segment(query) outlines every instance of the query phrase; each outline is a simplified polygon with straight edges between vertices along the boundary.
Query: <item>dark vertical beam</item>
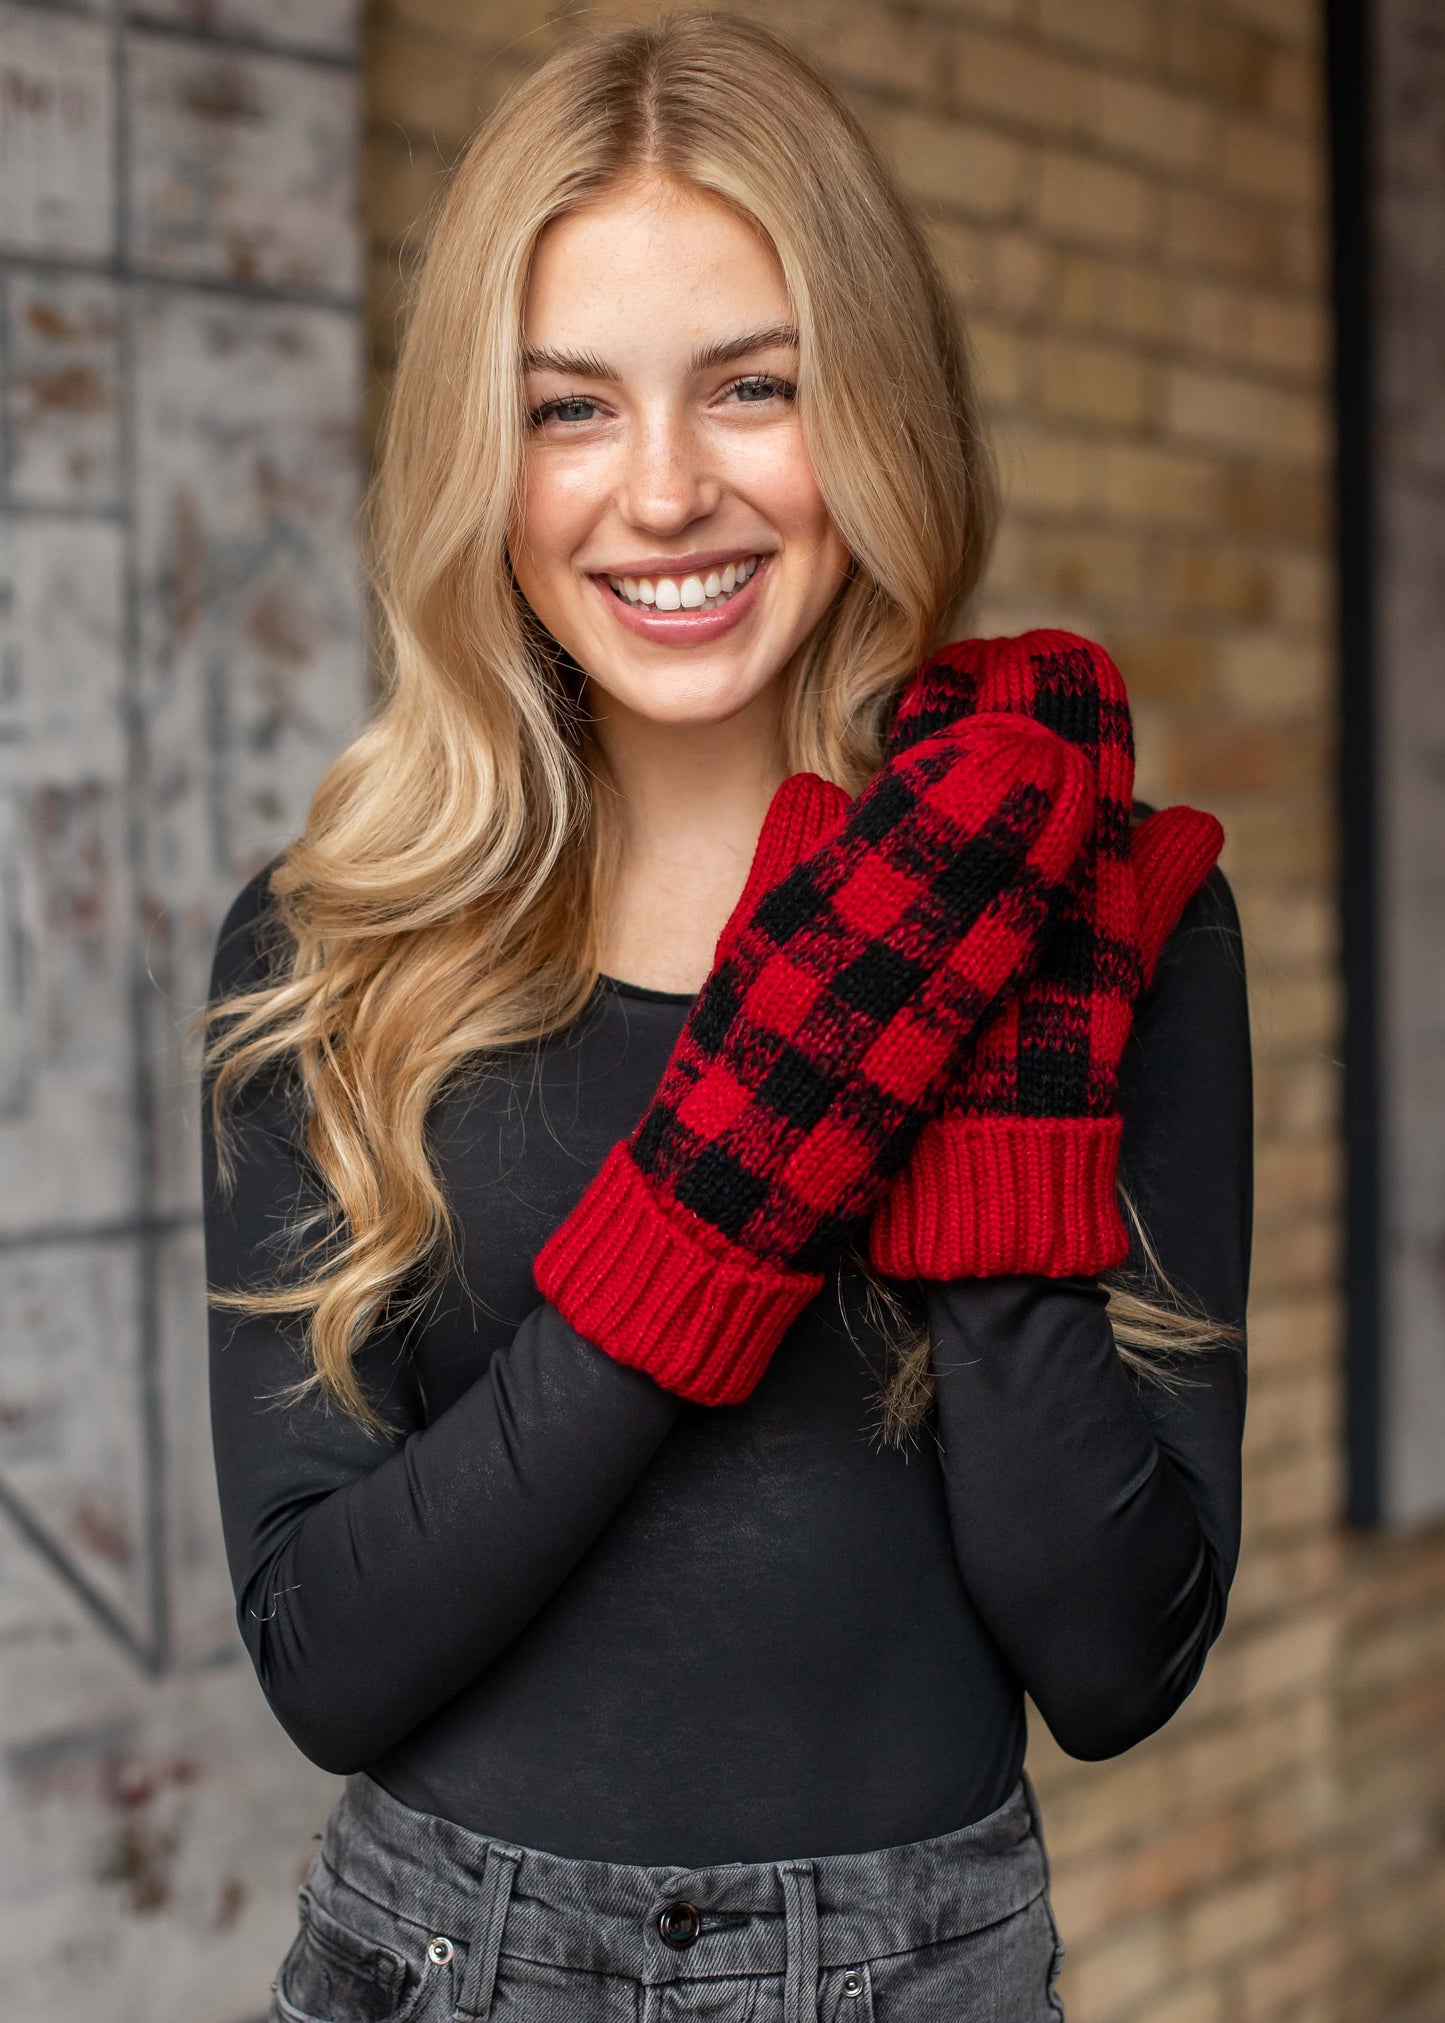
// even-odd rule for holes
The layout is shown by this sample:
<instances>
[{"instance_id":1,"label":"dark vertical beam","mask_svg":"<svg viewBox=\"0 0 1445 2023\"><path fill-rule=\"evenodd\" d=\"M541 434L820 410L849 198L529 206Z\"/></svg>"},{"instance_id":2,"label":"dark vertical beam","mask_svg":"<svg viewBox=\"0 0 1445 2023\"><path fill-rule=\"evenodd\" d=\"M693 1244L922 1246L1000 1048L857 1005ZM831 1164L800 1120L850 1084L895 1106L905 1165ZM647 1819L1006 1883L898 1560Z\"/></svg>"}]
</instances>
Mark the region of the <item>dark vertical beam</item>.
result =
<instances>
[{"instance_id":1,"label":"dark vertical beam","mask_svg":"<svg viewBox=\"0 0 1445 2023\"><path fill-rule=\"evenodd\" d=\"M145 1468L145 1529L141 1545L147 1570L149 1621L148 1666L159 1677L170 1665L169 1485L162 1355L162 1240L157 1228L159 1168L152 992L148 955L146 827L150 806L140 610L139 475L136 430L136 349L140 294L134 273L130 189L131 152L130 28L122 16L114 26L115 127L114 131L115 259L121 278L119 452L123 540L122 612L123 698L126 751L126 848L132 900L130 1011L138 1207L136 1326L139 1427Z\"/></svg>"},{"instance_id":2,"label":"dark vertical beam","mask_svg":"<svg viewBox=\"0 0 1445 2023\"><path fill-rule=\"evenodd\" d=\"M1344 1031L1346 1518L1351 1525L1371 1528L1381 1523L1384 1358L1382 1311L1380 972L1375 710L1375 243L1371 212L1375 176L1371 0L1326 0L1335 363L1337 592L1339 745L1337 779L1345 1014Z\"/></svg>"}]
</instances>

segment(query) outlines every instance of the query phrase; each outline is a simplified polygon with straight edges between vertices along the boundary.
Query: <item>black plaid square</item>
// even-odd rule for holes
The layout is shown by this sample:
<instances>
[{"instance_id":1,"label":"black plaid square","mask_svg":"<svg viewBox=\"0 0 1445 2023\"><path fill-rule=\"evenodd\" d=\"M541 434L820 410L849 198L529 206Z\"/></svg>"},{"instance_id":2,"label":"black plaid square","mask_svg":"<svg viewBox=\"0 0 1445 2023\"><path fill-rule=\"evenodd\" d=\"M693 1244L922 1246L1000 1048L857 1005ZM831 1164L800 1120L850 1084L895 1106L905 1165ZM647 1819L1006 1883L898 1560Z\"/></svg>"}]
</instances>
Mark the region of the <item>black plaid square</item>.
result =
<instances>
[{"instance_id":1,"label":"black plaid square","mask_svg":"<svg viewBox=\"0 0 1445 2023\"><path fill-rule=\"evenodd\" d=\"M734 1241L739 1241L745 1225L767 1198L770 1181L749 1171L740 1159L718 1142L704 1146L676 1178L675 1195L681 1205L707 1220Z\"/></svg>"},{"instance_id":2,"label":"black plaid square","mask_svg":"<svg viewBox=\"0 0 1445 2023\"><path fill-rule=\"evenodd\" d=\"M918 992L923 974L919 964L883 942L874 942L839 973L834 987L836 996L845 1003L855 1005L880 1024L887 1023Z\"/></svg>"},{"instance_id":3,"label":"black plaid square","mask_svg":"<svg viewBox=\"0 0 1445 2023\"><path fill-rule=\"evenodd\" d=\"M812 1129L826 1113L836 1093L836 1085L825 1069L814 1063L798 1047L787 1046L759 1085L758 1094L768 1106L804 1131Z\"/></svg>"}]
</instances>

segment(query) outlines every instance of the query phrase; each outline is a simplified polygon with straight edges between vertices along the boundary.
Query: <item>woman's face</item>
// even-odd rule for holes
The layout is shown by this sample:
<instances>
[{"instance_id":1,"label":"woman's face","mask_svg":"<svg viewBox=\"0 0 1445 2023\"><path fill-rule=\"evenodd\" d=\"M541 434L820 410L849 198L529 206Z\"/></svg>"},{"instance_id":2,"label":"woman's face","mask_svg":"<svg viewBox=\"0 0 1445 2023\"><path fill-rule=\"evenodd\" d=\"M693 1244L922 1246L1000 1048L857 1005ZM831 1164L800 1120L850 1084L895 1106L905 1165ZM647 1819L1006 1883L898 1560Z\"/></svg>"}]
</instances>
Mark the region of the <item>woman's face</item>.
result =
<instances>
[{"instance_id":1,"label":"woman's face","mask_svg":"<svg viewBox=\"0 0 1445 2023\"><path fill-rule=\"evenodd\" d=\"M515 576L532 610L616 707L671 725L726 720L761 696L833 601L848 571L849 554L831 521L808 459L797 409L798 346L781 268L769 245L722 202L694 189L649 180L550 224L538 241L525 301L524 332L528 433L519 516L510 541Z\"/></svg>"}]
</instances>

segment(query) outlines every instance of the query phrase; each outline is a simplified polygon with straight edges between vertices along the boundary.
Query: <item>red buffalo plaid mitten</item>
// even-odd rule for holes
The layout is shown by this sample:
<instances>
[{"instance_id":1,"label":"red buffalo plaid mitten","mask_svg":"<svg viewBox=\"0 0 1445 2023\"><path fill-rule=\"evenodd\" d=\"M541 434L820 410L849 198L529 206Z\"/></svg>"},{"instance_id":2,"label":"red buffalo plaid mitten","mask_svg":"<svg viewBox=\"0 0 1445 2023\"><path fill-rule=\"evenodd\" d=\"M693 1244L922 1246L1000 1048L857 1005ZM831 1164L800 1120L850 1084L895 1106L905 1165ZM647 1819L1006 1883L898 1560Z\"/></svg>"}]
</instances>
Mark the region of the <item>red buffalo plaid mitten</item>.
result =
<instances>
[{"instance_id":1,"label":"red buffalo plaid mitten","mask_svg":"<svg viewBox=\"0 0 1445 2023\"><path fill-rule=\"evenodd\" d=\"M938 1279L1015 1274L1094 1275L1123 1261L1130 1246L1115 1186L1122 1122L1114 1107L1118 1070L1136 1006L1181 909L1217 860L1224 833L1214 816L1181 806L1160 811L1131 831L1134 754L1128 701L1118 670L1103 649L1068 632L1039 630L1012 639L959 641L936 654L913 676L899 704L890 753L981 711L1015 710L1054 730L1087 757L1096 782L1094 823L1075 876L1031 978L974 1037L955 1081L875 1215L869 1230L869 1260L889 1275Z\"/></svg>"},{"instance_id":2,"label":"red buffalo plaid mitten","mask_svg":"<svg viewBox=\"0 0 1445 2023\"><path fill-rule=\"evenodd\" d=\"M720 938L719 958L684 1026L652 1103L632 1135L619 1143L535 1263L536 1285L587 1341L696 1403L736 1403L750 1394L787 1328L822 1286L827 1268L861 1228L943 1095L968 1035L1029 969L1092 820L1093 782L1085 759L1051 731L1017 716L979 715L885 763L830 836L779 881L749 892ZM772 836L809 794L821 829L835 817L814 790L787 781Z\"/></svg>"}]
</instances>

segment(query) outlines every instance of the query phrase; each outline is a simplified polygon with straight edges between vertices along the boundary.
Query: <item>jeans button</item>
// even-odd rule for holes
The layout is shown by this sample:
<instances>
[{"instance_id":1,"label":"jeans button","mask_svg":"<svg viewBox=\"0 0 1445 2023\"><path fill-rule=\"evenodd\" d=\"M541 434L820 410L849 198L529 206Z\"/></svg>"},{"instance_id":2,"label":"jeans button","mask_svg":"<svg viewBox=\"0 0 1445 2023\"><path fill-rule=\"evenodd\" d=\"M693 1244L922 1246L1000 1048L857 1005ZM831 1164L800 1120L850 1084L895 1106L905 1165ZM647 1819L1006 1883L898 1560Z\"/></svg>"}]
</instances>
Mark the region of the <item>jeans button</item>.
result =
<instances>
[{"instance_id":1,"label":"jeans button","mask_svg":"<svg viewBox=\"0 0 1445 2023\"><path fill-rule=\"evenodd\" d=\"M674 1900L663 1908L658 1918L658 1930L664 1942L674 1949L684 1949L692 1945L701 1932L701 1914L696 1906L685 1900Z\"/></svg>"},{"instance_id":2,"label":"jeans button","mask_svg":"<svg viewBox=\"0 0 1445 2023\"><path fill-rule=\"evenodd\" d=\"M842 1984L842 1993L848 1998L856 1998L862 1995L864 1987L863 1979L857 1972L849 1971L844 1977Z\"/></svg>"},{"instance_id":3,"label":"jeans button","mask_svg":"<svg viewBox=\"0 0 1445 2023\"><path fill-rule=\"evenodd\" d=\"M454 1953L453 1943L447 1936L439 1935L430 1939L426 1949L428 1958L435 1964L446 1965L452 1961Z\"/></svg>"}]
</instances>

